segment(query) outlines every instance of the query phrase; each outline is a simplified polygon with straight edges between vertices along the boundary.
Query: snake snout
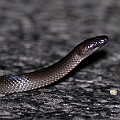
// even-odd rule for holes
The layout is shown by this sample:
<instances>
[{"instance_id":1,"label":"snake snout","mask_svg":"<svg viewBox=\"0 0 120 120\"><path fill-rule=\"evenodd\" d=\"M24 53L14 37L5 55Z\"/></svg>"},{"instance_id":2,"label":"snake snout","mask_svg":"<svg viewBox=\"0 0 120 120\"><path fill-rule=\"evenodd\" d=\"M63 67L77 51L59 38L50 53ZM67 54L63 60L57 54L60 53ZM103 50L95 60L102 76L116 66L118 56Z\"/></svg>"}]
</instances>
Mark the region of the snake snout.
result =
<instances>
[{"instance_id":1,"label":"snake snout","mask_svg":"<svg viewBox=\"0 0 120 120\"><path fill-rule=\"evenodd\" d=\"M98 36L100 37L96 39L98 39L97 42L98 46L102 47L103 45L107 43L108 39L108 36L104 35L102 36Z\"/></svg>"}]
</instances>

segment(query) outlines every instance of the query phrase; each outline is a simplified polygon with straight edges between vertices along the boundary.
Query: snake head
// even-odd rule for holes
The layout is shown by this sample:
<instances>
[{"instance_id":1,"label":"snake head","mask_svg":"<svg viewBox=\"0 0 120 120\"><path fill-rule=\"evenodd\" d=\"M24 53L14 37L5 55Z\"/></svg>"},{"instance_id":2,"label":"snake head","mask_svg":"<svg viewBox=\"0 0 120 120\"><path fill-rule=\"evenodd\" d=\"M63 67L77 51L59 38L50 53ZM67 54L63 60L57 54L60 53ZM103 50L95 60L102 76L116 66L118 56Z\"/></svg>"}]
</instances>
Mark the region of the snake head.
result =
<instances>
[{"instance_id":1,"label":"snake head","mask_svg":"<svg viewBox=\"0 0 120 120\"><path fill-rule=\"evenodd\" d=\"M102 35L103 36L99 36L88 39L82 42L77 46L76 46L75 50L76 50L77 55L79 55L84 58L88 56L100 48L106 44L108 40L108 36Z\"/></svg>"}]
</instances>

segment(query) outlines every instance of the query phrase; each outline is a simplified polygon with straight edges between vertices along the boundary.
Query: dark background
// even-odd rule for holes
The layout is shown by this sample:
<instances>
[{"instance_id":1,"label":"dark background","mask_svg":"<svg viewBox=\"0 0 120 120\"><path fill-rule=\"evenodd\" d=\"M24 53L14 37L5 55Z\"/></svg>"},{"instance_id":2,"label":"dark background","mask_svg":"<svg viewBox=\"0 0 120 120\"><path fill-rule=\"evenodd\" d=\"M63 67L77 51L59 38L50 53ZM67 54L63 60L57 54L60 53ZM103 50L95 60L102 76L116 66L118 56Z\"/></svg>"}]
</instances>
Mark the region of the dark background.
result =
<instances>
[{"instance_id":1,"label":"dark background","mask_svg":"<svg viewBox=\"0 0 120 120\"><path fill-rule=\"evenodd\" d=\"M0 75L17 74L34 71L45 67L54 63L59 60L72 50L75 46L85 39L99 35L103 35L104 34L109 36L109 40L106 46L97 52L86 59L70 74L61 81L53 85L44 88L21 93L17 93L1 97L0 98L0 119L35 120L69 120L82 120L89 119L96 120L100 119L105 120L120 120L120 1L118 0L0 0ZM118 94L114 96L110 94L110 90L114 90L113 89L117 90Z\"/></svg>"}]
</instances>

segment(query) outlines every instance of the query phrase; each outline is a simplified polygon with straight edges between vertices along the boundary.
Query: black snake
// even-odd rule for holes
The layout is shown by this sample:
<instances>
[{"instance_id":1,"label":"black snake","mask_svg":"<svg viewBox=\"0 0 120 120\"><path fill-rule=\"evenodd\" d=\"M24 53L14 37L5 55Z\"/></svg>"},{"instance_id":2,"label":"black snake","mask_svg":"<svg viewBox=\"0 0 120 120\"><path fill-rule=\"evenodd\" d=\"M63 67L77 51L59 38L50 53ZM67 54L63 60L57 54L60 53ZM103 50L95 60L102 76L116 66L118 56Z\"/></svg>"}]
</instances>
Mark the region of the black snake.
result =
<instances>
[{"instance_id":1,"label":"black snake","mask_svg":"<svg viewBox=\"0 0 120 120\"><path fill-rule=\"evenodd\" d=\"M106 44L108 40L108 37L104 35L100 36L99 36L88 39L79 44L67 55L62 59L56 63L46 68L33 72L22 74L17 75L3 76L0 77L0 94L7 94L11 93L18 92L26 91L38 88L48 85L55 82L59 80L67 74L72 70L84 59L97 50Z\"/></svg>"}]
</instances>

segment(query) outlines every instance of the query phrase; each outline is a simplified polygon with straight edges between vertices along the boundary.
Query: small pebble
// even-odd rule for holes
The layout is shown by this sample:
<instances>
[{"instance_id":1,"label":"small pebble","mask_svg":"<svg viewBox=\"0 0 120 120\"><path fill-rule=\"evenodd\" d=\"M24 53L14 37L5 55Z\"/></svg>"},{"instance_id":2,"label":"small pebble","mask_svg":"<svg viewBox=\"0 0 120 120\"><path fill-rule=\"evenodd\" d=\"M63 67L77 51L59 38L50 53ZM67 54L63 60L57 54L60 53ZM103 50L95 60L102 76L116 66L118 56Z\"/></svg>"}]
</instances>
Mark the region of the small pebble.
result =
<instances>
[{"instance_id":1,"label":"small pebble","mask_svg":"<svg viewBox=\"0 0 120 120\"><path fill-rule=\"evenodd\" d=\"M116 94L117 96L117 90L116 89L112 89L111 91L110 89L110 94L115 96Z\"/></svg>"}]
</instances>

